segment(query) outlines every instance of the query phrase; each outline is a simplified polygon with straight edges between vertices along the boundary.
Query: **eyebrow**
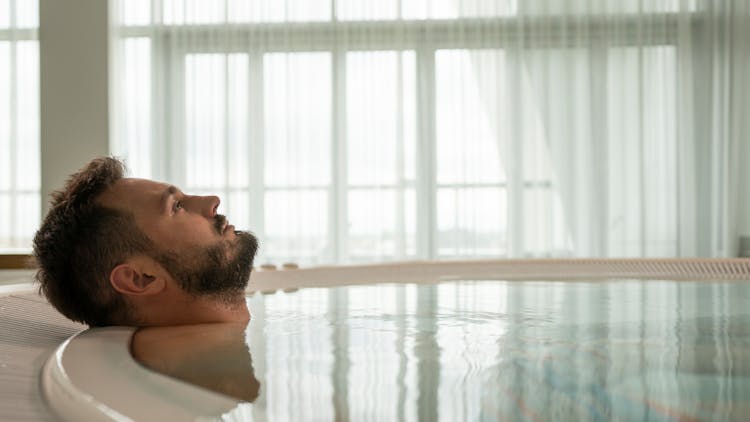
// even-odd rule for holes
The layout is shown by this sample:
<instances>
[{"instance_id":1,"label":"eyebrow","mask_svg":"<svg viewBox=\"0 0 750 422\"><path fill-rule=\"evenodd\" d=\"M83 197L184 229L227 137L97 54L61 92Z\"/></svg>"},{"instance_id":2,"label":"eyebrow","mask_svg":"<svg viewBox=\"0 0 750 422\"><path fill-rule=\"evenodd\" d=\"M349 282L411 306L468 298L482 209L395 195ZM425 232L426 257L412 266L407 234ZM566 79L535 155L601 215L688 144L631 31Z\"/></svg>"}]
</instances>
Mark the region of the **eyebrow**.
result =
<instances>
[{"instance_id":1,"label":"eyebrow","mask_svg":"<svg viewBox=\"0 0 750 422\"><path fill-rule=\"evenodd\" d=\"M171 185L167 187L167 188L162 194L160 199L161 209L165 212L167 212L167 202L169 198L173 195L178 192L178 190L175 186Z\"/></svg>"}]
</instances>

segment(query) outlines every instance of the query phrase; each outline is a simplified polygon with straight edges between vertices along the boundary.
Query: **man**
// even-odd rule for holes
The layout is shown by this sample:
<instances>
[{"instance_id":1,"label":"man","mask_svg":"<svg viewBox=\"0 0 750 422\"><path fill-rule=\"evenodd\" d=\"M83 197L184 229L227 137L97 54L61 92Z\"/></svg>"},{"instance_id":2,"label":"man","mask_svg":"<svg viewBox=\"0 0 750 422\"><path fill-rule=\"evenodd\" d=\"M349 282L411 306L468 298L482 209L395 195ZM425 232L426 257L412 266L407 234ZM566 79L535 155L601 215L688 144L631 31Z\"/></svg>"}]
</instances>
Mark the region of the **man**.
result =
<instances>
[{"instance_id":1,"label":"man","mask_svg":"<svg viewBox=\"0 0 750 422\"><path fill-rule=\"evenodd\" d=\"M51 208L34 239L34 254L39 267L36 277L41 291L53 306L70 319L93 326L116 325L148 326L247 321L249 317L244 294L258 245L257 239L250 233L235 230L223 215L217 214L219 197L187 195L172 185L143 179L124 178L125 168L119 160L107 157L95 159L68 180L63 189L52 194Z\"/></svg>"}]
</instances>

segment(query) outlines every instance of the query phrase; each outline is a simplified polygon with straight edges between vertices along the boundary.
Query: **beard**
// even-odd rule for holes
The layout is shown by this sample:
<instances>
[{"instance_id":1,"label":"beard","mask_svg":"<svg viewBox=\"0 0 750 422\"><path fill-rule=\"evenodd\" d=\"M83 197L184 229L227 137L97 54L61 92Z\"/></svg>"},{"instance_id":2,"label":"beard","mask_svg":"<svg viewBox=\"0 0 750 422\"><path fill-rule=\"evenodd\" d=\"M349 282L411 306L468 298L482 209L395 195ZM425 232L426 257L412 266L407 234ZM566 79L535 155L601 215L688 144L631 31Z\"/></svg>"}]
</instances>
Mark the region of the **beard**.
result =
<instances>
[{"instance_id":1,"label":"beard","mask_svg":"<svg viewBox=\"0 0 750 422\"><path fill-rule=\"evenodd\" d=\"M183 290L194 297L207 297L225 304L232 304L240 300L244 300L244 292L248 284L258 246L258 239L251 232L235 231L236 237L233 241L223 240L218 244L208 247L194 247L181 252L169 251L157 254L155 258L172 276Z\"/></svg>"}]
</instances>

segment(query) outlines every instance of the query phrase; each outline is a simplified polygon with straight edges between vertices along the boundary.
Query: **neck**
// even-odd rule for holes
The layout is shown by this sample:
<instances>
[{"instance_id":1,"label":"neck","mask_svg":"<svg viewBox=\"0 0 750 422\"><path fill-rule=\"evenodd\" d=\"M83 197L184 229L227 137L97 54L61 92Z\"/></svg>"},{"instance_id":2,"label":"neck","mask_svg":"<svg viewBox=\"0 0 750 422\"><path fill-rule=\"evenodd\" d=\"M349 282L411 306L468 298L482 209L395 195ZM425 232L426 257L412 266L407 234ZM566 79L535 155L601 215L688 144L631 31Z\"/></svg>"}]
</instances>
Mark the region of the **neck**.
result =
<instances>
[{"instance_id":1,"label":"neck","mask_svg":"<svg viewBox=\"0 0 750 422\"><path fill-rule=\"evenodd\" d=\"M245 322L249 321L250 314L246 304L244 295L240 295L230 300L207 297L194 297L187 295L182 295L182 297L159 301L142 306L140 312L140 326L159 326L188 325L208 323Z\"/></svg>"}]
</instances>

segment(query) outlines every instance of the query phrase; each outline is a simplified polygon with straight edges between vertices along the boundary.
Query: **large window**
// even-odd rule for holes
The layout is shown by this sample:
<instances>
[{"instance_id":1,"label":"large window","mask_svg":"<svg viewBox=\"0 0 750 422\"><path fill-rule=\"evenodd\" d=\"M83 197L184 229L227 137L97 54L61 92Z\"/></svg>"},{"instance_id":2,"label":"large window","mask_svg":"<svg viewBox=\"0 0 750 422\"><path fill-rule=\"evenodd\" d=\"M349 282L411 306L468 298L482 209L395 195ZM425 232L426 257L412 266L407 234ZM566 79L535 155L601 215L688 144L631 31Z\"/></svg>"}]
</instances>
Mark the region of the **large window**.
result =
<instances>
[{"instance_id":1,"label":"large window","mask_svg":"<svg viewBox=\"0 0 750 422\"><path fill-rule=\"evenodd\" d=\"M39 60L37 34L38 20L38 3L34 0L0 0L0 252L26 251L30 249L32 237L39 223L40 205L39 130Z\"/></svg>"},{"instance_id":2,"label":"large window","mask_svg":"<svg viewBox=\"0 0 750 422\"><path fill-rule=\"evenodd\" d=\"M700 1L635 1L574 2L495 0L348 1L310 0L201 1L116 1L113 151L127 158L136 175L172 180L188 192L221 194L225 213L237 225L254 231L263 240L262 261L320 263L422 258L680 255L680 195L677 133L679 128L677 87L683 77L676 58L686 39L679 34L699 24Z\"/></svg>"}]
</instances>

